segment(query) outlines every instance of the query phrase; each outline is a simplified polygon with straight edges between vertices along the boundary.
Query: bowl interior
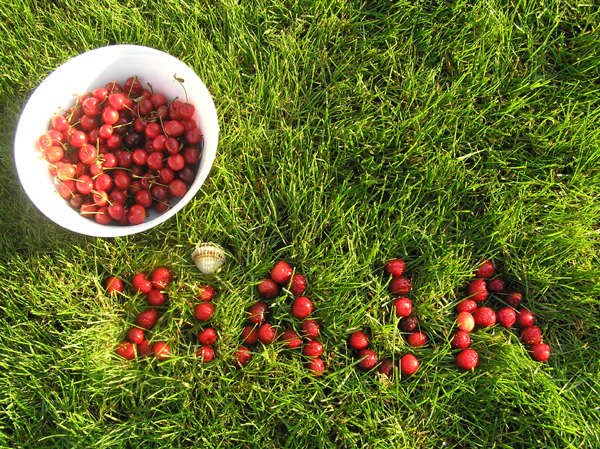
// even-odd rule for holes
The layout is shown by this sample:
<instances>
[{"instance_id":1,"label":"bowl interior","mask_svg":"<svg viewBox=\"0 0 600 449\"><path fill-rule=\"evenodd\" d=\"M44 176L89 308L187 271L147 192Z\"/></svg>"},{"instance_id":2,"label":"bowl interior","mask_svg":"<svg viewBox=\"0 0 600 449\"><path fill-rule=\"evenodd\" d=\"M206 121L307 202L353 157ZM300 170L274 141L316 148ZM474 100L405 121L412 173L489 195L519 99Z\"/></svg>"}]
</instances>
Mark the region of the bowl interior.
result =
<instances>
[{"instance_id":1,"label":"bowl interior","mask_svg":"<svg viewBox=\"0 0 600 449\"><path fill-rule=\"evenodd\" d=\"M204 182L214 161L218 139L218 124L216 110L212 98L205 85L191 68L176 58L156 49L131 45L117 45L97 49L82 54L64 63L46 78L32 94L22 113L15 136L15 163L20 180L28 196L40 211L57 224L72 231L92 236L111 237L127 235L145 231L163 222L175 214L191 200ZM38 137L48 130L50 117L58 110L65 110L74 104L77 96L115 80L122 85L129 76L137 76L145 88L149 82L154 91L165 95L169 103L176 97L185 100L185 93L180 84L174 79L174 75L183 79L189 102L195 106L195 120L204 136L201 159L196 177L185 196L171 203L171 207L167 212L160 214L151 209L144 224L124 226L112 225L101 225L92 220L83 217L58 195L53 179L48 170L48 163L42 158L37 146Z\"/></svg>"}]
</instances>

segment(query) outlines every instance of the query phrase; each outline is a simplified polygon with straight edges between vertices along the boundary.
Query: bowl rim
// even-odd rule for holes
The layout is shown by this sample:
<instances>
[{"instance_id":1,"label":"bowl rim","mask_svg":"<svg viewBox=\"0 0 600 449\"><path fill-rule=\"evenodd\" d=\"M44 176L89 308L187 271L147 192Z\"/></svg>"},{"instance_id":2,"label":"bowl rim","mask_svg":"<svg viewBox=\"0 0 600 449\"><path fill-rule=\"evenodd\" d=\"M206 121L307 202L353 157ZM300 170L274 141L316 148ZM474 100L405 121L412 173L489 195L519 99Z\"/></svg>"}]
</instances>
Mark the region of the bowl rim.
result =
<instances>
[{"instance_id":1,"label":"bowl rim","mask_svg":"<svg viewBox=\"0 0 600 449\"><path fill-rule=\"evenodd\" d=\"M218 117L213 98L201 78L189 65L177 58L161 50L146 46L127 44L117 44L96 48L79 54L64 62L49 74L36 88L31 94L22 111L16 128L14 140L14 161L19 180L29 199L43 215L56 224L73 232L84 235L107 238L125 236L144 232L161 224L172 217L190 202L200 189L212 168L218 147L219 131ZM201 93L203 100L203 113L208 119L206 125L212 130L209 145L203 139L201 167L209 167L196 173L196 178L184 196L180 198L172 208L150 220L146 220L142 224L121 226L113 225L100 225L94 221L90 221L91 227L83 229L79 226L75 226L67 220L57 219L47 214L43 206L34 200L36 196L34 183L25 175L26 164L22 162L25 156L21 149L31 148L31 136L27 134L26 126L39 99L38 94L54 83L57 79L70 71L72 67L88 60L110 55L114 56L116 52L121 57L134 53L138 56L159 58L171 67L177 76L187 80L191 77Z\"/></svg>"}]
</instances>

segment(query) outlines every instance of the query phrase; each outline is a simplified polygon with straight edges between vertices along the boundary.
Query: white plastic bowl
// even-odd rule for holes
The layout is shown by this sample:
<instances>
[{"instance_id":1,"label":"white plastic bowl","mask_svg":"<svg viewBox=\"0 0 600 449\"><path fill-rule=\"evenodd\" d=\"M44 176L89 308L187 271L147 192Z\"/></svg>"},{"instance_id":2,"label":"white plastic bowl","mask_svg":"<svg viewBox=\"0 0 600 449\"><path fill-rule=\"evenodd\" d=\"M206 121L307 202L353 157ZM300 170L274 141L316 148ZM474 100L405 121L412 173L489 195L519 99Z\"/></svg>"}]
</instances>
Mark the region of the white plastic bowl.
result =
<instances>
[{"instance_id":1,"label":"white plastic bowl","mask_svg":"<svg viewBox=\"0 0 600 449\"><path fill-rule=\"evenodd\" d=\"M21 115L15 135L15 161L18 174L25 191L31 200L42 213L62 227L81 234L99 237L114 237L139 233L158 225L176 214L195 196L207 177L216 156L219 129L216 111L212 98L203 82L189 66L169 54L147 47L131 45L114 45L89 51L71 59L59 67L44 80L32 94ZM48 130L50 117L60 108L65 110L75 104L75 97L115 80L122 85L129 76L137 76L145 88L150 82L155 92L164 94L169 102L176 98L185 99L185 94L180 84L174 79L174 75L183 79L189 102L195 106L195 120L204 136L202 155L196 177L185 196L171 203L171 207L167 212L160 214L151 209L144 223L137 225L102 225L82 216L58 195L53 179L48 170L48 163L43 159L37 145L38 138Z\"/></svg>"}]
</instances>

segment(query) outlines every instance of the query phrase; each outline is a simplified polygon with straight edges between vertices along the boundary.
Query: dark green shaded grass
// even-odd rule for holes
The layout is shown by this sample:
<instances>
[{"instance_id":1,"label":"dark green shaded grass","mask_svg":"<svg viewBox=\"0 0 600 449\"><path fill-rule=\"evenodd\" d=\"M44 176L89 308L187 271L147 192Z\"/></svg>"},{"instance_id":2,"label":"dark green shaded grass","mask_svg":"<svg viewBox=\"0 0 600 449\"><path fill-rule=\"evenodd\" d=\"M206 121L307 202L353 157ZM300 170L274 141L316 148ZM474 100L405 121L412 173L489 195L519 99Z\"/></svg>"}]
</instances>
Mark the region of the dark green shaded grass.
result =
<instances>
[{"instance_id":1,"label":"dark green shaded grass","mask_svg":"<svg viewBox=\"0 0 600 449\"><path fill-rule=\"evenodd\" d=\"M598 14L594 7L559 1L434 4L331 2L203 5L195 2L49 3L45 6L20 1L1 5L0 98L1 241L0 362L0 444L4 447L390 447L598 447L600 290L598 265L599 106ZM190 64L206 83L217 105L221 130L218 155L209 178L193 202L168 222L141 235L105 240L77 236L56 227L37 211L21 190L12 162L12 137L27 96L56 66L83 51L114 43L134 43L162 49ZM327 375L316 379L307 372L301 354L278 346L254 346L254 360L242 371L230 364L245 320L244 310L257 299L256 287L276 261L284 258L307 277L317 319L322 323ZM498 328L473 333L473 348L480 353L480 364L473 374L457 371L449 344L457 302L463 299L477 259L491 256L509 287L521 290L553 352L547 364L532 361L516 332ZM153 340L167 340L175 355L165 361L121 361L113 352L145 302L131 293L112 299L103 293L105 280L113 273L126 279L159 266L170 266L175 276ZM413 286L411 296L421 328L431 340L426 348L409 348L393 314L382 263L392 257L404 258ZM386 379L357 370L345 336L359 328L366 329L380 358L416 354L422 366L414 376ZM217 360L203 367L196 359L195 290L207 281L219 289L213 325L218 329ZM216 278L201 277L189 257L194 243L216 241L228 251L228 264ZM287 293L271 303L272 322L282 327L299 325L290 313L291 296ZM500 295L488 300L492 308L504 304Z\"/></svg>"}]
</instances>

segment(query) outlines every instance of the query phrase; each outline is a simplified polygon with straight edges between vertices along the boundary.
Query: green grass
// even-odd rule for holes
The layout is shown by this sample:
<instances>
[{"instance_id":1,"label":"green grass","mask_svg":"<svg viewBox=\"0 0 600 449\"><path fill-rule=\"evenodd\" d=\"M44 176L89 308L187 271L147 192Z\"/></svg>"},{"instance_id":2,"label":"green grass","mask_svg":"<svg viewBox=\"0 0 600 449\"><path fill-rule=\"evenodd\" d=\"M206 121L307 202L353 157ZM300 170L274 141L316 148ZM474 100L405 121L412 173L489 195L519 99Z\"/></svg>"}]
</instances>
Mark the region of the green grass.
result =
<instances>
[{"instance_id":1,"label":"green grass","mask_svg":"<svg viewBox=\"0 0 600 449\"><path fill-rule=\"evenodd\" d=\"M563 1L411 2L233 2L157 1L39 2L16 0L0 3L0 172L3 180L0 186L0 446L13 448L257 447L383 447L594 448L600 446L600 245L600 107L600 16L597 5ZM164 50L188 63L206 83L217 105L221 131L218 154L210 176L197 197L175 217L145 234L115 239L95 239L71 234L50 222L27 200L14 170L12 141L21 110L32 91L55 68L80 52L115 43L135 43ZM256 346L254 360L243 370L232 369L231 362L244 321L244 309L257 300L256 285L281 258L306 275L322 329L327 375L313 379L299 354L279 347ZM497 328L472 336L481 361L474 373L458 372L448 341L455 313L476 264L481 257L491 257L510 286L522 290L553 352L548 364L533 362L515 332ZM102 287L110 273L130 277L165 264L176 274L155 340L168 339L176 355L166 362L123 362L113 352L145 302L140 296L106 297ZM208 281L220 290L213 324L219 331L216 362L200 367L195 358L194 288L207 281L193 265L189 254L195 242L216 241L230 253L225 270ZM413 287L410 297L430 343L425 349L408 348L392 314L382 263L392 257L404 258ZM422 363L414 377L388 380L357 370L346 336L357 328L368 328L380 357L415 353ZM289 295L273 301L273 323L291 324Z\"/></svg>"}]
</instances>

